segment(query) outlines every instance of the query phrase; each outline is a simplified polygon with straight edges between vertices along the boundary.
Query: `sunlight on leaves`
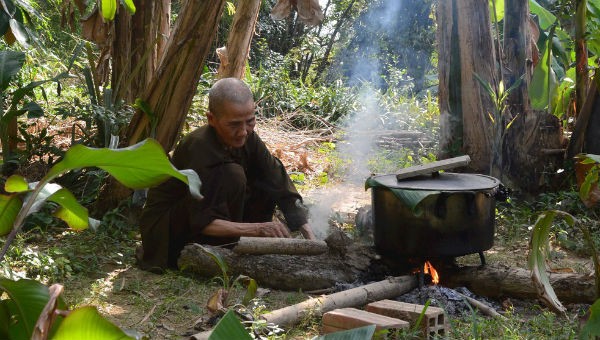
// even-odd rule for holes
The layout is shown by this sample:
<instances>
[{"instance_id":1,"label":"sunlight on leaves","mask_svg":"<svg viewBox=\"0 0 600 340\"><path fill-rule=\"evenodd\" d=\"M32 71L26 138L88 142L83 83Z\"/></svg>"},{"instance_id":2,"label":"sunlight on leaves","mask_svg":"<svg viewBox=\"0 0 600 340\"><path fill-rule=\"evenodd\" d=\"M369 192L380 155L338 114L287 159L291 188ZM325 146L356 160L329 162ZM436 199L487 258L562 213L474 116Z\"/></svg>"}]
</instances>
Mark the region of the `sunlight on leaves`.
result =
<instances>
[{"instance_id":1,"label":"sunlight on leaves","mask_svg":"<svg viewBox=\"0 0 600 340\"><path fill-rule=\"evenodd\" d=\"M114 19L116 13L117 7L117 0L102 0L100 10L104 19L110 21Z\"/></svg>"},{"instance_id":2,"label":"sunlight on leaves","mask_svg":"<svg viewBox=\"0 0 600 340\"><path fill-rule=\"evenodd\" d=\"M202 198L200 191L200 180L197 174L192 170L178 170L171 164L159 143L151 138L129 147L121 149L91 148L80 145L75 145L67 151L62 161L52 167L44 179L48 181L57 176L70 170L86 167L98 167L108 172L124 185L133 189L141 189L158 185L172 176L189 185L190 193L197 198Z\"/></svg>"},{"instance_id":3,"label":"sunlight on leaves","mask_svg":"<svg viewBox=\"0 0 600 340\"><path fill-rule=\"evenodd\" d=\"M63 321L53 338L55 340L85 339L90 340L108 340L135 339L125 334L121 329L104 318L100 314L94 306L88 306L79 308L71 312Z\"/></svg>"},{"instance_id":4,"label":"sunlight on leaves","mask_svg":"<svg viewBox=\"0 0 600 340\"><path fill-rule=\"evenodd\" d=\"M88 210L80 204L69 190L62 188L50 196L48 200L56 203L60 205L60 208L55 211L54 215L67 223L69 227L75 230L82 230L88 228Z\"/></svg>"},{"instance_id":5,"label":"sunlight on leaves","mask_svg":"<svg viewBox=\"0 0 600 340\"><path fill-rule=\"evenodd\" d=\"M136 9L135 5L132 0L123 0L123 3L128 12L133 15L136 11Z\"/></svg>"},{"instance_id":6,"label":"sunlight on leaves","mask_svg":"<svg viewBox=\"0 0 600 340\"><path fill-rule=\"evenodd\" d=\"M5 279L0 279L0 290L6 293L9 298L7 304L8 312L15 322L11 323L8 331L11 339L28 339L31 335L38 318L50 298L48 287L34 280L23 279L16 281ZM65 303L60 298L58 304L59 308L65 308Z\"/></svg>"},{"instance_id":7,"label":"sunlight on leaves","mask_svg":"<svg viewBox=\"0 0 600 340\"><path fill-rule=\"evenodd\" d=\"M5 187L5 191L9 193L14 193L23 192L29 190L28 182L26 181L24 177L17 175L12 175L6 180Z\"/></svg>"},{"instance_id":8,"label":"sunlight on leaves","mask_svg":"<svg viewBox=\"0 0 600 340\"><path fill-rule=\"evenodd\" d=\"M549 241L550 229L555 217L559 215L564 218L567 223L571 225L575 224L575 219L569 214L561 211L551 210L543 213L539 216L534 226L531 238L530 251L528 260L528 264L531 271L532 280L541 299L556 311L562 314L567 310L563 307L550 283L549 277L547 273L546 265L546 261L549 251Z\"/></svg>"},{"instance_id":9,"label":"sunlight on leaves","mask_svg":"<svg viewBox=\"0 0 600 340\"><path fill-rule=\"evenodd\" d=\"M14 195L0 195L0 236L6 235L12 230L14 222L21 208L22 204L22 200L18 196Z\"/></svg>"},{"instance_id":10,"label":"sunlight on leaves","mask_svg":"<svg viewBox=\"0 0 600 340\"><path fill-rule=\"evenodd\" d=\"M229 340L234 339L239 340L252 339L252 338L239 319L237 318L232 310L229 310L217 324L208 339L211 340Z\"/></svg>"}]
</instances>

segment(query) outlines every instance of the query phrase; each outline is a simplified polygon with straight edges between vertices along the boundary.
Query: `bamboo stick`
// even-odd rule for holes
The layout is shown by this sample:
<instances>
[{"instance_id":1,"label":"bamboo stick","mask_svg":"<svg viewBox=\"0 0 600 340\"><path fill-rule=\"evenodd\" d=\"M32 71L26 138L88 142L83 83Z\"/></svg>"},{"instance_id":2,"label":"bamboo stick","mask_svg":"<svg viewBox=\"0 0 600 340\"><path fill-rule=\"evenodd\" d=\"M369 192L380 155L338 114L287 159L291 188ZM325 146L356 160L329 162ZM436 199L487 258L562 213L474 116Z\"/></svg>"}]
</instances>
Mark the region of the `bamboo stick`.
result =
<instances>
[{"instance_id":1,"label":"bamboo stick","mask_svg":"<svg viewBox=\"0 0 600 340\"><path fill-rule=\"evenodd\" d=\"M234 252L240 254L276 254L299 255L316 255L325 253L329 250L326 241L316 240L300 239L292 238L280 238L258 237L241 237L238 243L233 249Z\"/></svg>"},{"instance_id":2,"label":"bamboo stick","mask_svg":"<svg viewBox=\"0 0 600 340\"><path fill-rule=\"evenodd\" d=\"M415 276L401 276L391 278L344 291L307 300L303 302L267 313L261 316L265 321L281 326L292 326L301 321L308 312L313 312L319 315L338 308L355 307L364 305L370 302L397 297L417 287L417 280Z\"/></svg>"}]
</instances>

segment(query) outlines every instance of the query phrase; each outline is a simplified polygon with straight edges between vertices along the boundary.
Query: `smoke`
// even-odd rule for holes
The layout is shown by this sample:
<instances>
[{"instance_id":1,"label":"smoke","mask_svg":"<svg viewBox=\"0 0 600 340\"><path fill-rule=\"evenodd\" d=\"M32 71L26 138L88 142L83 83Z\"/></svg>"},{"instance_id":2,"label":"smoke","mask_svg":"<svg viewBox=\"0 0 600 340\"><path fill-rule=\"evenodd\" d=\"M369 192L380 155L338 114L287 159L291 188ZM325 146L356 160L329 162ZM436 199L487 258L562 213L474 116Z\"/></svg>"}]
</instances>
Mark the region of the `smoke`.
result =
<instances>
[{"instance_id":1,"label":"smoke","mask_svg":"<svg viewBox=\"0 0 600 340\"><path fill-rule=\"evenodd\" d=\"M342 68L346 69L347 83L360 87L361 91L359 95L360 108L350 114L347 120L342 124L343 138L337 145L337 151L343 162L344 166L341 183L333 187L327 187L311 193L311 202L308 202L309 210L309 221L317 237L321 239L327 237L330 226L330 221L336 210L340 208L340 201L354 200L350 207L346 204L345 208L357 208L365 204L364 196L371 197L364 190L364 182L371 174L369 167L369 161L376 152L377 131L381 131L386 125L383 116L386 112L379 102L380 95L376 91L374 87L382 88L381 82L384 82L381 73L386 66L381 63L379 58L382 54L381 39L360 39L358 49L361 53L346 52L341 62ZM364 21L363 26L379 32L385 31L392 35L399 33L394 30L405 23L398 22L403 20L403 6L410 6L410 2L395 0L384 0L379 2L373 11L360 19ZM361 202L359 198L348 195L356 192L364 194ZM413 53L410 57L416 57Z\"/></svg>"}]
</instances>

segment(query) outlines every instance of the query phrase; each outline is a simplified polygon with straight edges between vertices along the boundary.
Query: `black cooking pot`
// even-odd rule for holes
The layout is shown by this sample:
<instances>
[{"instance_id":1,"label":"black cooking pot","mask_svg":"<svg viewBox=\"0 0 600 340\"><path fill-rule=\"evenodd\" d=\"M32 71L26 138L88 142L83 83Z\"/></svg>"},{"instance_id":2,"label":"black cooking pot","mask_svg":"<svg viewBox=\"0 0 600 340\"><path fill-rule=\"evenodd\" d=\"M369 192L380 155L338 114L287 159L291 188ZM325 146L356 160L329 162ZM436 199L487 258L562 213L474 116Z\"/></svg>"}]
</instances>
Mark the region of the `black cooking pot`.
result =
<instances>
[{"instance_id":1,"label":"black cooking pot","mask_svg":"<svg viewBox=\"0 0 600 340\"><path fill-rule=\"evenodd\" d=\"M495 200L494 195L500 184L499 180L492 177L475 174L441 173L433 176L420 176L402 180L397 180L395 175L374 176L368 179L366 185L372 189L372 202L375 246L380 254L392 257L400 257L404 259L417 258L455 257L473 253L479 253L492 247L495 221Z\"/></svg>"}]
</instances>

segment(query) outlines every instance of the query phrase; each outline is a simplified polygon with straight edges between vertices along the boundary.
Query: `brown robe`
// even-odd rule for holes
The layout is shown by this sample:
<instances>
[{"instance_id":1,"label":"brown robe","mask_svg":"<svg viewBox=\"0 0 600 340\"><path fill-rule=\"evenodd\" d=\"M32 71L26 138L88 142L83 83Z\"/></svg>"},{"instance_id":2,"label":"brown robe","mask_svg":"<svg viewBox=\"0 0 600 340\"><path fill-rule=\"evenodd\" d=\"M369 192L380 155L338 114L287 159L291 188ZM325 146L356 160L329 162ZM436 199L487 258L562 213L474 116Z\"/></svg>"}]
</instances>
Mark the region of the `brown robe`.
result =
<instances>
[{"instance_id":1,"label":"brown robe","mask_svg":"<svg viewBox=\"0 0 600 340\"><path fill-rule=\"evenodd\" d=\"M243 147L239 148L226 147L218 140L216 132L211 126L207 125L197 129L184 138L175 150L172 159L174 166L179 169L194 169L202 181L201 192L204 197L201 201L193 198L185 184L173 178L150 190L140 221L140 225L144 252L142 266L148 268L157 267L161 268L176 267L177 258L184 245L191 242L215 245L228 244L238 240L234 238L221 238L209 237L202 234L202 229L216 219L221 219L236 222L266 222L272 220L274 209L276 205L280 208L284 215L289 228L294 231L307 222L307 212L303 205L299 195L280 161L269 152L265 145L256 133L252 133Z\"/></svg>"}]
</instances>

